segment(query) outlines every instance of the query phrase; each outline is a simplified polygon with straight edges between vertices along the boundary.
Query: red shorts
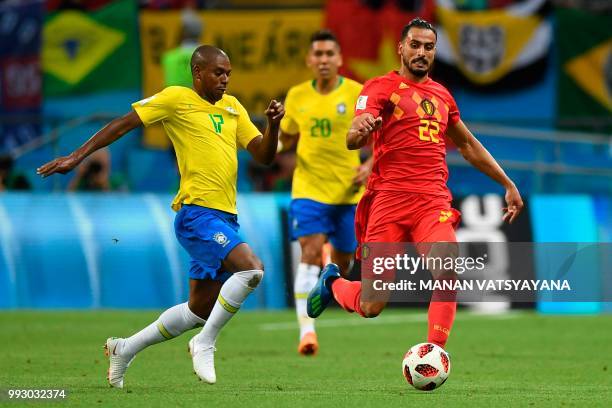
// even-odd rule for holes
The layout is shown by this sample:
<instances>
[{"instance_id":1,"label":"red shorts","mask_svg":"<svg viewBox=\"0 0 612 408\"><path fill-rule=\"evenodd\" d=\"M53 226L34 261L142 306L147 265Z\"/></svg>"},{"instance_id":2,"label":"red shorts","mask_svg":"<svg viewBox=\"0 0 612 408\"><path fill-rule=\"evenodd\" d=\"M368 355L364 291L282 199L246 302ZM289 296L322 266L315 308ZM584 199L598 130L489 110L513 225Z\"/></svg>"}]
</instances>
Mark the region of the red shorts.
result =
<instances>
[{"instance_id":1,"label":"red shorts","mask_svg":"<svg viewBox=\"0 0 612 408\"><path fill-rule=\"evenodd\" d=\"M359 246L356 253L357 259L361 258L361 244L374 242L387 243L409 243L456 242L455 230L459 223L461 213L451 207L450 202L446 197L409 192L383 191L376 191L368 190L361 199L356 210L355 223L356 238Z\"/></svg>"}]
</instances>

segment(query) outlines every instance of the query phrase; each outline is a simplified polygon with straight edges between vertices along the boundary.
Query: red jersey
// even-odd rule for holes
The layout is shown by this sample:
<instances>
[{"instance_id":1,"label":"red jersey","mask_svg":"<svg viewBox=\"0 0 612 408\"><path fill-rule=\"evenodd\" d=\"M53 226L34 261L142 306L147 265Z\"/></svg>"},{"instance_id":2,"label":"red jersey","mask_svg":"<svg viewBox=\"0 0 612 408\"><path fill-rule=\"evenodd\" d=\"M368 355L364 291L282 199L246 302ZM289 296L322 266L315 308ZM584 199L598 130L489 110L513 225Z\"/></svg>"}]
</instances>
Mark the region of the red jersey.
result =
<instances>
[{"instance_id":1,"label":"red jersey","mask_svg":"<svg viewBox=\"0 0 612 408\"><path fill-rule=\"evenodd\" d=\"M372 135L374 147L374 162L367 186L368 190L380 190L401 191L451 197L447 186L448 172L446 161L445 133L448 125L457 123L460 118L458 109L454 99L445 87L429 78L424 83L415 83L402 76L395 70L386 75L375 78L366 82L356 104L355 115L369 112L375 117L382 116L382 128Z\"/></svg>"}]
</instances>

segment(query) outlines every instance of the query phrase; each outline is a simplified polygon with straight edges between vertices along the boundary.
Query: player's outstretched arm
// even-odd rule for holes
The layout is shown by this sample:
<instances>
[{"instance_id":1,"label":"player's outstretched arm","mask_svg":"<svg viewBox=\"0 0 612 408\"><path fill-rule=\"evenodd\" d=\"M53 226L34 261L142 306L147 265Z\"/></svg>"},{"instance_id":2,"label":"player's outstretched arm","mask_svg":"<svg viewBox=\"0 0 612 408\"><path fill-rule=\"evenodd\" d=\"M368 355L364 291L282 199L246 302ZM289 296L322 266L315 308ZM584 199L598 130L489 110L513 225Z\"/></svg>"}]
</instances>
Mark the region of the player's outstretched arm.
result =
<instances>
[{"instance_id":1,"label":"player's outstretched arm","mask_svg":"<svg viewBox=\"0 0 612 408\"><path fill-rule=\"evenodd\" d=\"M502 168L486 149L475 137L460 119L458 122L448 127L447 134L467 161L479 170L503 186L506 190L505 198L507 206L504 209L504 221L512 223L522 210L524 205L520 193L511 179L507 176Z\"/></svg>"},{"instance_id":2,"label":"player's outstretched arm","mask_svg":"<svg viewBox=\"0 0 612 408\"><path fill-rule=\"evenodd\" d=\"M346 139L347 147L350 150L355 150L360 148L367 144L371 133L379 129L382 125L382 118L380 117L375 118L372 114L366 112L354 117Z\"/></svg>"},{"instance_id":3,"label":"player's outstretched arm","mask_svg":"<svg viewBox=\"0 0 612 408\"><path fill-rule=\"evenodd\" d=\"M142 125L142 121L135 111L131 112L110 122L94 135L79 148L67 156L57 158L43 165L37 169L37 174L46 177L56 173L65 174L73 169L89 155L95 151L112 143L131 130Z\"/></svg>"},{"instance_id":4,"label":"player's outstretched arm","mask_svg":"<svg viewBox=\"0 0 612 408\"><path fill-rule=\"evenodd\" d=\"M262 164L269 165L273 160L277 151L280 122L285 113L283 104L275 100L272 100L265 112L268 122L264 135L255 138L248 144L247 149L256 161Z\"/></svg>"}]
</instances>

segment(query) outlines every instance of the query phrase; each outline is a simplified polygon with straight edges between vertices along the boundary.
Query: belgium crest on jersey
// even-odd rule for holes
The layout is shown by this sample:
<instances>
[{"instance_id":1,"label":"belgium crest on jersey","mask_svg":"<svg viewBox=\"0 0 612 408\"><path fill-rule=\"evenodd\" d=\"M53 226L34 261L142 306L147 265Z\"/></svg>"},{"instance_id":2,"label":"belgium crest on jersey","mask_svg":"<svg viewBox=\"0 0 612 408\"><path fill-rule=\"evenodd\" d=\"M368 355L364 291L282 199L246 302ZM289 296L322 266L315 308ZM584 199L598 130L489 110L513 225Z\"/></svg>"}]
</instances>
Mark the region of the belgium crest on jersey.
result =
<instances>
[{"instance_id":1,"label":"belgium crest on jersey","mask_svg":"<svg viewBox=\"0 0 612 408\"><path fill-rule=\"evenodd\" d=\"M423 99L420 104L421 107L428 116L432 116L434 114L435 110L435 105L428 99Z\"/></svg>"}]
</instances>

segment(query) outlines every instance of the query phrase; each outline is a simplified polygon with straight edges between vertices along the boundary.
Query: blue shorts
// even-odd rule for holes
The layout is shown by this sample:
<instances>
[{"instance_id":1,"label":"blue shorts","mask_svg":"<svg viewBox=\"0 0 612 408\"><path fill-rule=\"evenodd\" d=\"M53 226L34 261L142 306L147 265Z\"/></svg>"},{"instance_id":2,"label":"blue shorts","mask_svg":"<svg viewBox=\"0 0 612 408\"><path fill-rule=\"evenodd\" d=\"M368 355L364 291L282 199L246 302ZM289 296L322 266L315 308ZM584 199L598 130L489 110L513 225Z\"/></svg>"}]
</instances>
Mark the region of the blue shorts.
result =
<instances>
[{"instance_id":1,"label":"blue shorts","mask_svg":"<svg viewBox=\"0 0 612 408\"><path fill-rule=\"evenodd\" d=\"M191 257L191 265L189 273L190 279L208 279L226 281L232 274L222 270L222 262L232 250L243 241L238 234L239 226L236 215L222 211L195 205L183 205L175 217L174 226L176 236L179 242Z\"/></svg>"},{"instance_id":2,"label":"blue shorts","mask_svg":"<svg viewBox=\"0 0 612 408\"><path fill-rule=\"evenodd\" d=\"M291 225L292 239L296 239L300 237L320 233L325 234L335 249L342 252L351 253L356 249L357 244L355 236L354 222L356 206L351 204L345 205L333 205L325 204L309 199L295 199L291 201L289 213Z\"/></svg>"}]
</instances>

